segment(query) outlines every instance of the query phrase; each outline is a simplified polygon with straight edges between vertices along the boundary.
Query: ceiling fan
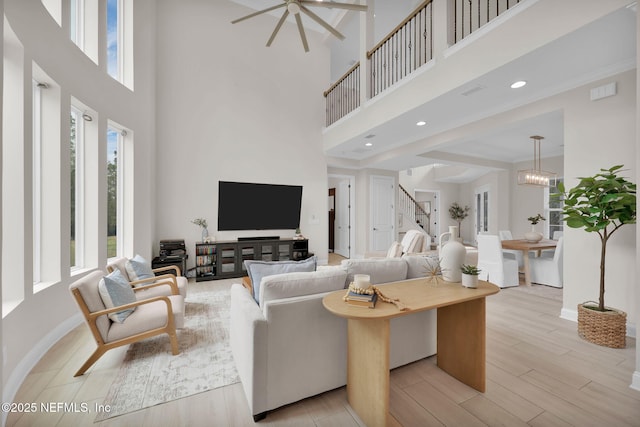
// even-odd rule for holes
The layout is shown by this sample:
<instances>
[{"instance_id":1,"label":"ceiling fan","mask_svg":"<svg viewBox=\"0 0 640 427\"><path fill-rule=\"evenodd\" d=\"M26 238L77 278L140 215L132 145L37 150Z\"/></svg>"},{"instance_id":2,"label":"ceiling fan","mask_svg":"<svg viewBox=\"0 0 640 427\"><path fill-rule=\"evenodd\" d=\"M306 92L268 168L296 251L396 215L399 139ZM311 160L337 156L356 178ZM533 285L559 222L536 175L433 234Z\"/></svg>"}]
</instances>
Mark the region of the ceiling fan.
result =
<instances>
[{"instance_id":1,"label":"ceiling fan","mask_svg":"<svg viewBox=\"0 0 640 427\"><path fill-rule=\"evenodd\" d=\"M283 3L248 15L230 22L234 24L270 11L281 8L285 8L284 13L277 24L266 45L268 47L272 44L277 34L287 18L289 14L294 15L305 52L309 51L308 43L300 14L302 12L342 41L345 37L334 28L307 7L313 7L332 8L359 11L366 11L368 6L355 4L316 0L283 0Z\"/></svg>"}]
</instances>

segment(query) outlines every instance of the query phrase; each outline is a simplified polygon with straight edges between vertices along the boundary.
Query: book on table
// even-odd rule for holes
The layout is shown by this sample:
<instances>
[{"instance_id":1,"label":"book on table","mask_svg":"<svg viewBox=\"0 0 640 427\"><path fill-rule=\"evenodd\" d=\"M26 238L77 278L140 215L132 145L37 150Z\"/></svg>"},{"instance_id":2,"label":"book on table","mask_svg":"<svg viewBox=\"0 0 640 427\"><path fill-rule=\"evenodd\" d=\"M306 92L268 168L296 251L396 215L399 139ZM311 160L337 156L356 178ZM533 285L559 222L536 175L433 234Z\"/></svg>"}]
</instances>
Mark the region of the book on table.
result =
<instances>
[{"instance_id":1,"label":"book on table","mask_svg":"<svg viewBox=\"0 0 640 427\"><path fill-rule=\"evenodd\" d=\"M363 294L357 294L350 292L345 300L348 304L361 307L374 308L377 301L377 294L375 293L371 295Z\"/></svg>"}]
</instances>

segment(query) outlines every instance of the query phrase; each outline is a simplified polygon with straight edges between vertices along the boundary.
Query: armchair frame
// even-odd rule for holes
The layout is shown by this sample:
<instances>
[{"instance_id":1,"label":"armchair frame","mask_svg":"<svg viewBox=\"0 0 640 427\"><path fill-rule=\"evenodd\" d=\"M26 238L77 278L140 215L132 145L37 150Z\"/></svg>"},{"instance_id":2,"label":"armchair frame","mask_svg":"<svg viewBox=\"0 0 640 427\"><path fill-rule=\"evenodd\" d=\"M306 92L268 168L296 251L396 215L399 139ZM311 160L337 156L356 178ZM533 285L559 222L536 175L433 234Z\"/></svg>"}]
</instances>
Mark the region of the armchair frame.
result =
<instances>
[{"instance_id":1,"label":"armchair frame","mask_svg":"<svg viewBox=\"0 0 640 427\"><path fill-rule=\"evenodd\" d=\"M98 347L74 375L74 377L82 375L105 353L109 350L136 342L150 337L166 333L169 337L173 356L179 354L179 350L177 338L175 322L171 300L166 296L159 296L142 300L112 308L91 312L88 307L78 288L73 288L71 292L79 306L85 318ZM153 329L110 342L105 342L101 335L96 323L98 318L113 312L117 312L124 309L136 307L144 304L148 304L157 301L164 301L167 307L167 322L164 327L157 328ZM156 286L166 285L168 282L164 281L142 286L137 288L133 288L134 292ZM177 286L173 283L169 282L176 295L178 295Z\"/></svg>"}]
</instances>

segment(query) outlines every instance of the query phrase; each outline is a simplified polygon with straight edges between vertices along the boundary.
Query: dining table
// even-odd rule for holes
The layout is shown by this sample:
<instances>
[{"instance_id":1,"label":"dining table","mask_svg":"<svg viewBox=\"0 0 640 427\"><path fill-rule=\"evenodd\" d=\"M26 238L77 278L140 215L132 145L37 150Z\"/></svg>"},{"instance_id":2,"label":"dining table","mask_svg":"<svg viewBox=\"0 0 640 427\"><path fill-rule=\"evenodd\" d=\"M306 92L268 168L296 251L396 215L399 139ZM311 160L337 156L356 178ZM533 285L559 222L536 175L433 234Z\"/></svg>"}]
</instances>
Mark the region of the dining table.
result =
<instances>
[{"instance_id":1,"label":"dining table","mask_svg":"<svg viewBox=\"0 0 640 427\"><path fill-rule=\"evenodd\" d=\"M523 267L525 279L525 284L530 287L531 283L531 279L529 257L529 252L534 251L536 256L540 256L542 250L556 249L557 240L545 239L535 242L524 239L515 239L513 240L502 240L501 243L503 249L516 250L522 251L523 261Z\"/></svg>"}]
</instances>

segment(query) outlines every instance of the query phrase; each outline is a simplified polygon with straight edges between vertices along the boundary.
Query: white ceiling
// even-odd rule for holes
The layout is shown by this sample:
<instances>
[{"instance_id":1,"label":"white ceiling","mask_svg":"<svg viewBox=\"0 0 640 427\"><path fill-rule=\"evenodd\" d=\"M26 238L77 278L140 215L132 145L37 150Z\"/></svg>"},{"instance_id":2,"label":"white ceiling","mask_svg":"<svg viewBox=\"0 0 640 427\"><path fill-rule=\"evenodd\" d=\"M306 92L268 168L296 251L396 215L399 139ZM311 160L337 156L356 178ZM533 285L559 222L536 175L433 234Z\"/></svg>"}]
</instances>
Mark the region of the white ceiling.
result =
<instances>
[{"instance_id":1,"label":"white ceiling","mask_svg":"<svg viewBox=\"0 0 640 427\"><path fill-rule=\"evenodd\" d=\"M428 146L421 142L434 135L482 119L635 67L636 63L636 23L635 8L623 8L473 81L462 87L441 96L399 117L390 120L328 150L329 165L343 166L350 161L356 167L364 167L400 170L436 163L454 163L472 168L461 176L460 181L471 179L499 166L533 159L533 148L529 136L540 135L546 138L542 142L542 157L563 155L563 112L554 112L503 126L468 138L451 141L439 146ZM332 61L345 62L339 67L347 69L359 43L353 29L358 21L358 13L320 8L314 8L315 12L349 36L340 43L328 38L332 51ZM277 4L277 0L232 0L253 9L260 10ZM388 3L378 0L376 11L376 27L384 27L383 18L393 15L379 8ZM416 0L403 0L394 3L405 17L415 6ZM508 86L516 79L525 79L529 83L523 88L514 90ZM400 20L396 16L386 27L393 28ZM418 127L414 124L420 120L426 120L427 126ZM374 142L373 148L364 147L364 142ZM313 22L307 19L304 24L311 29ZM281 16L281 9L277 9L274 16ZM327 32L317 25L314 30Z\"/></svg>"}]
</instances>

